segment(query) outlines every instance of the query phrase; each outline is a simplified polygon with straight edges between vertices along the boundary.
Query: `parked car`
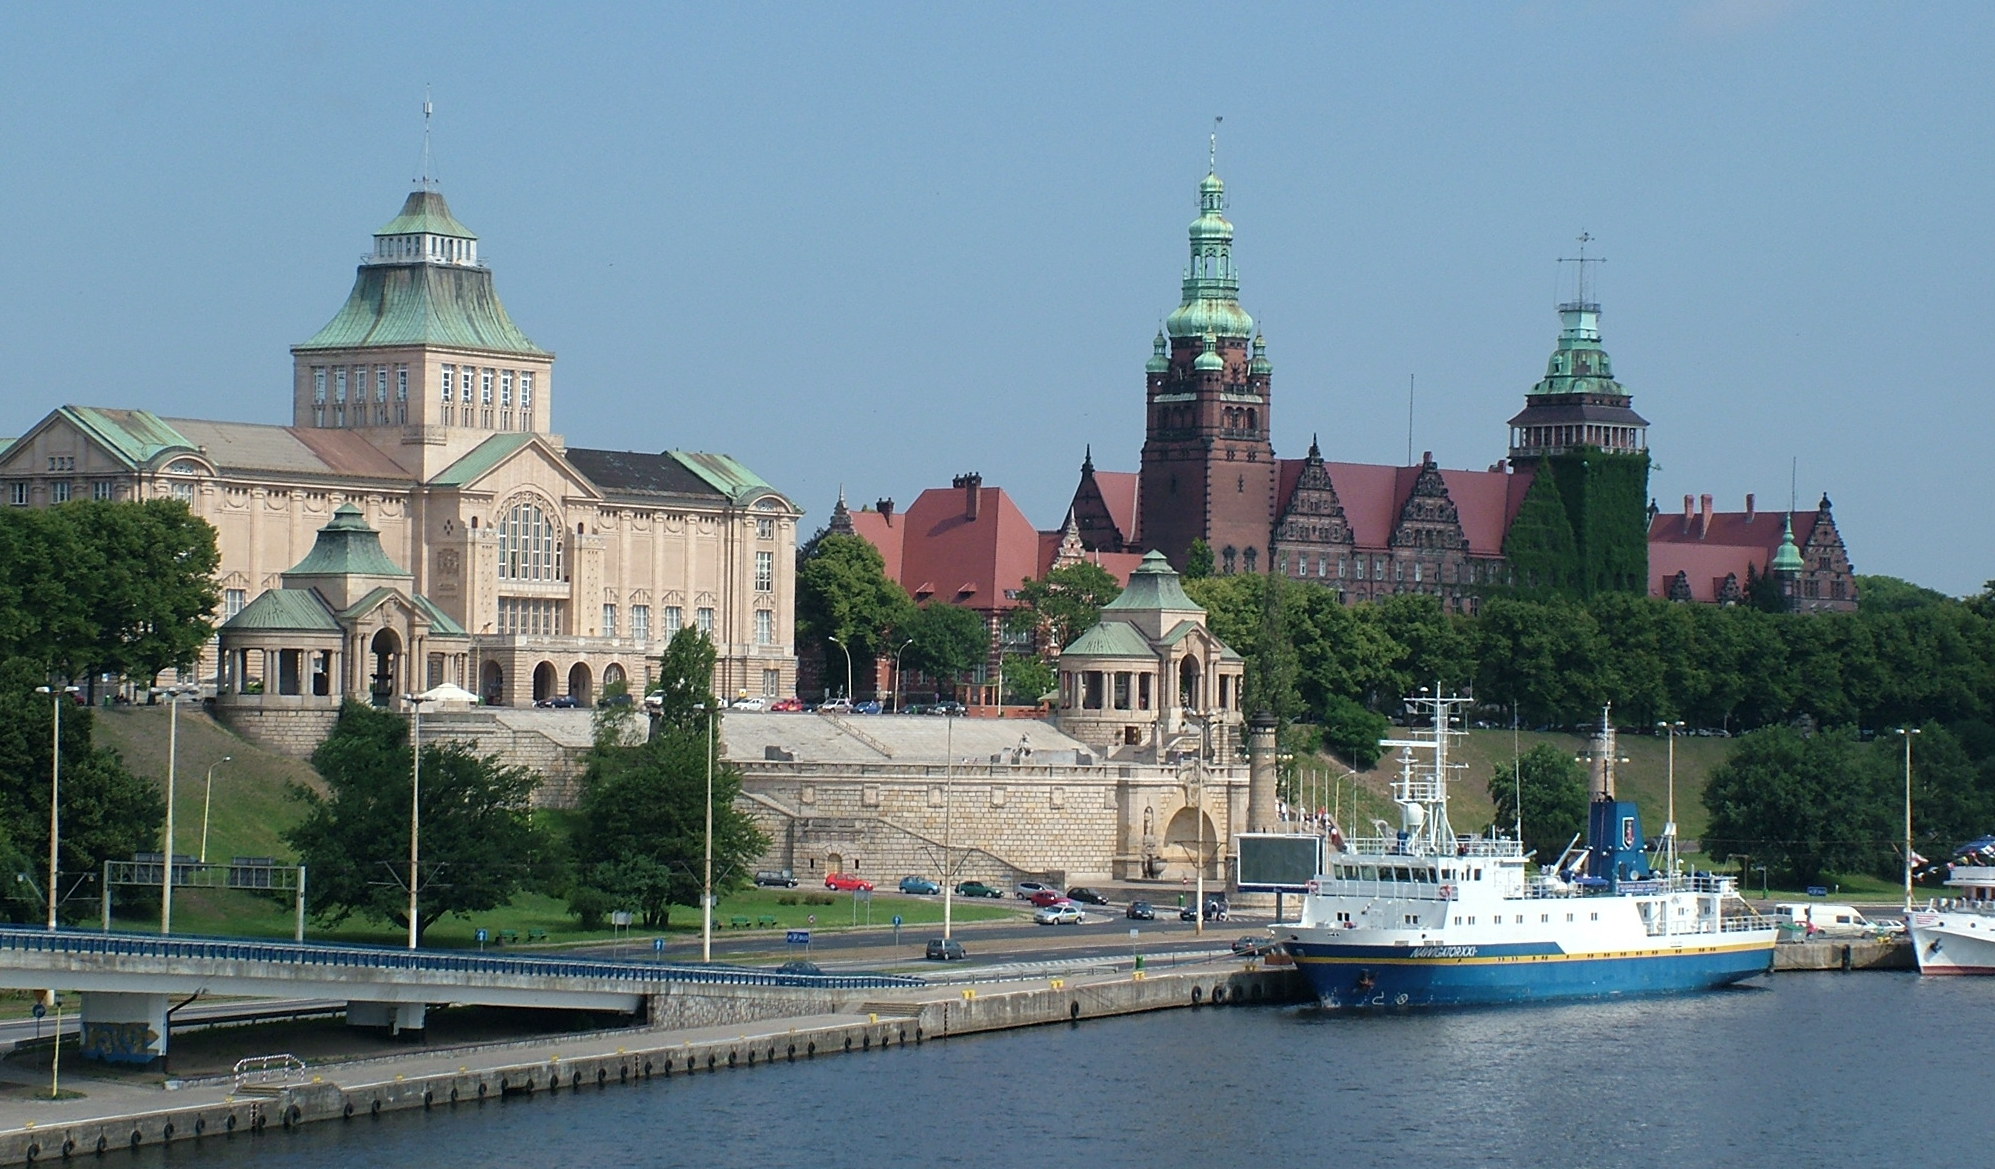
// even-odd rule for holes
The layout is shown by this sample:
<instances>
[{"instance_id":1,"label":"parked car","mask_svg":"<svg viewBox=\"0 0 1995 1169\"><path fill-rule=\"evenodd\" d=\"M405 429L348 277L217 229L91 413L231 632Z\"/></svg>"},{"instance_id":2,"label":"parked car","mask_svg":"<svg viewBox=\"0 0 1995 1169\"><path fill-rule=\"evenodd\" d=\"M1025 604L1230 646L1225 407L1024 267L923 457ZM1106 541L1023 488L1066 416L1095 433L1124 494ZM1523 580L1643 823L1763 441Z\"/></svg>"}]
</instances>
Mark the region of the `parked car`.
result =
<instances>
[{"instance_id":1,"label":"parked car","mask_svg":"<svg viewBox=\"0 0 1995 1169\"><path fill-rule=\"evenodd\" d=\"M770 704L768 710L775 712L802 712L807 708L801 699L794 697L785 697L777 700Z\"/></svg>"},{"instance_id":2,"label":"parked car","mask_svg":"<svg viewBox=\"0 0 1995 1169\"><path fill-rule=\"evenodd\" d=\"M599 699L597 703L598 708L606 709L614 707L625 707L633 705L633 698L628 692L611 695L607 695Z\"/></svg>"},{"instance_id":3,"label":"parked car","mask_svg":"<svg viewBox=\"0 0 1995 1169\"><path fill-rule=\"evenodd\" d=\"M1084 915L1078 906L1068 903L1045 906L1034 913L1034 922L1041 925L1080 924L1085 921Z\"/></svg>"},{"instance_id":4,"label":"parked car","mask_svg":"<svg viewBox=\"0 0 1995 1169\"><path fill-rule=\"evenodd\" d=\"M827 875L825 879L826 890L845 891L872 891L874 887L873 883L851 874L833 873Z\"/></svg>"},{"instance_id":5,"label":"parked car","mask_svg":"<svg viewBox=\"0 0 1995 1169\"><path fill-rule=\"evenodd\" d=\"M1033 906L1041 908L1062 904L1073 904L1068 898L1055 889L1041 889L1028 899Z\"/></svg>"},{"instance_id":6,"label":"parked car","mask_svg":"<svg viewBox=\"0 0 1995 1169\"><path fill-rule=\"evenodd\" d=\"M1084 887L1075 887L1067 890L1066 896L1073 901L1091 905L1104 906L1109 904L1108 899L1100 893L1092 889Z\"/></svg>"},{"instance_id":7,"label":"parked car","mask_svg":"<svg viewBox=\"0 0 1995 1169\"><path fill-rule=\"evenodd\" d=\"M1204 921L1223 921L1227 919L1227 904L1223 901L1208 898L1205 909ZM1179 909L1179 920L1184 921L1197 921L1199 915L1193 906L1187 905Z\"/></svg>"},{"instance_id":8,"label":"parked car","mask_svg":"<svg viewBox=\"0 0 1995 1169\"><path fill-rule=\"evenodd\" d=\"M1246 935L1235 939L1231 945L1232 952L1236 955L1246 957L1257 957L1270 952L1275 947L1272 939L1250 935Z\"/></svg>"},{"instance_id":9,"label":"parked car","mask_svg":"<svg viewBox=\"0 0 1995 1169\"><path fill-rule=\"evenodd\" d=\"M951 939L933 938L927 941L924 957L929 960L947 961L954 960L964 960L968 956L961 942Z\"/></svg>"},{"instance_id":10,"label":"parked car","mask_svg":"<svg viewBox=\"0 0 1995 1169\"><path fill-rule=\"evenodd\" d=\"M804 960L791 960L783 963L776 969L779 974L819 975L825 972L815 963Z\"/></svg>"},{"instance_id":11,"label":"parked car","mask_svg":"<svg viewBox=\"0 0 1995 1169\"><path fill-rule=\"evenodd\" d=\"M965 897L1002 898L1003 894L1001 890L987 885L979 881L970 880L959 883L955 889L956 895Z\"/></svg>"},{"instance_id":12,"label":"parked car","mask_svg":"<svg viewBox=\"0 0 1995 1169\"><path fill-rule=\"evenodd\" d=\"M929 715L955 716L960 717L966 715L966 709L962 703L954 701L942 701L928 707L925 713Z\"/></svg>"},{"instance_id":13,"label":"parked car","mask_svg":"<svg viewBox=\"0 0 1995 1169\"><path fill-rule=\"evenodd\" d=\"M864 700L853 705L852 709L854 714L875 715L882 713L882 707L880 702L876 700Z\"/></svg>"},{"instance_id":14,"label":"parked car","mask_svg":"<svg viewBox=\"0 0 1995 1169\"><path fill-rule=\"evenodd\" d=\"M854 709L852 701L848 698L831 698L817 705L816 709L819 713L838 714L847 714L852 713Z\"/></svg>"},{"instance_id":15,"label":"parked car","mask_svg":"<svg viewBox=\"0 0 1995 1169\"><path fill-rule=\"evenodd\" d=\"M917 894L939 894L942 890L938 883L925 877L910 875L902 878L899 882L898 888L902 893Z\"/></svg>"},{"instance_id":16,"label":"parked car","mask_svg":"<svg viewBox=\"0 0 1995 1169\"><path fill-rule=\"evenodd\" d=\"M756 871L753 884L764 887L776 887L795 888L799 882L791 870L768 871Z\"/></svg>"},{"instance_id":17,"label":"parked car","mask_svg":"<svg viewBox=\"0 0 1995 1169\"><path fill-rule=\"evenodd\" d=\"M1018 899L1029 900L1037 893L1050 890L1057 894L1057 890L1053 887L1039 882L1031 881L1020 881L1014 887L1014 894Z\"/></svg>"},{"instance_id":18,"label":"parked car","mask_svg":"<svg viewBox=\"0 0 1995 1169\"><path fill-rule=\"evenodd\" d=\"M539 708L551 708L570 709L580 707L581 703L574 695L568 694L538 700L533 704Z\"/></svg>"},{"instance_id":19,"label":"parked car","mask_svg":"<svg viewBox=\"0 0 1995 1169\"><path fill-rule=\"evenodd\" d=\"M1140 900L1131 902L1125 912L1126 918L1136 920L1155 921L1155 911L1150 902Z\"/></svg>"},{"instance_id":20,"label":"parked car","mask_svg":"<svg viewBox=\"0 0 1995 1169\"><path fill-rule=\"evenodd\" d=\"M744 711L762 711L766 709L769 700L761 696L742 696L729 704L729 709Z\"/></svg>"}]
</instances>

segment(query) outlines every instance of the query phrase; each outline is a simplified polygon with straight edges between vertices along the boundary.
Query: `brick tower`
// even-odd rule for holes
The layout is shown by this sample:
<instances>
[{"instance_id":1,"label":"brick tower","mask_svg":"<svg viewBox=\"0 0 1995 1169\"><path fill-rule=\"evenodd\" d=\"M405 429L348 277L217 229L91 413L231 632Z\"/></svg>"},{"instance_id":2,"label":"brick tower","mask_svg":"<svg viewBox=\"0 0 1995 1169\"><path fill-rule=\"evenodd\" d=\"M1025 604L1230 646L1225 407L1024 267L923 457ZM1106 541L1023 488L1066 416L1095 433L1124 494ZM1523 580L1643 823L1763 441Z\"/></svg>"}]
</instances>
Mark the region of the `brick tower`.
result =
<instances>
[{"instance_id":1,"label":"brick tower","mask_svg":"<svg viewBox=\"0 0 1995 1169\"><path fill-rule=\"evenodd\" d=\"M1238 302L1239 282L1232 255L1233 228L1224 216L1224 185L1214 171L1199 184L1200 215L1190 226L1190 262L1183 281L1181 302L1156 338L1146 377L1146 435L1141 458L1138 548L1159 550L1182 570L1193 541L1202 537L1211 548L1216 572L1255 572L1270 568L1269 542L1277 487L1277 468L1270 439L1270 366L1252 320Z\"/></svg>"}]
</instances>

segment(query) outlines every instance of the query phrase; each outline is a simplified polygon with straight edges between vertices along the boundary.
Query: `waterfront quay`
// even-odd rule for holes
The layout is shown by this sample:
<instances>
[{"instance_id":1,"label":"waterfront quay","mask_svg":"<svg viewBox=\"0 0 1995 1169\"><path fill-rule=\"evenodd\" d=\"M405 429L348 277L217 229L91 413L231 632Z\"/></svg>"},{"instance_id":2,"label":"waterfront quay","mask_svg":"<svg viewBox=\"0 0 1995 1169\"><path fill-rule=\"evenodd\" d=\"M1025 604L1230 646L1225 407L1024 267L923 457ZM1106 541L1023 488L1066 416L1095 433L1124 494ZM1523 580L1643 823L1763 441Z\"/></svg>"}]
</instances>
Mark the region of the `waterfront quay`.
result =
<instances>
[{"instance_id":1,"label":"waterfront quay","mask_svg":"<svg viewBox=\"0 0 1995 1169\"><path fill-rule=\"evenodd\" d=\"M650 1026L308 1067L273 1068L268 1074L154 1083L92 1079L81 1096L54 1100L18 1095L0 1096L0 1164L22 1164L171 1142L252 1138L314 1122L349 1121L398 1110L474 1107L505 1096L605 1090L612 1085L878 1051L962 1035L1163 1010L1297 1002L1307 995L1294 968L1218 958L1159 971L1132 970L973 983L849 991L797 987L678 985L652 999Z\"/></svg>"}]
</instances>

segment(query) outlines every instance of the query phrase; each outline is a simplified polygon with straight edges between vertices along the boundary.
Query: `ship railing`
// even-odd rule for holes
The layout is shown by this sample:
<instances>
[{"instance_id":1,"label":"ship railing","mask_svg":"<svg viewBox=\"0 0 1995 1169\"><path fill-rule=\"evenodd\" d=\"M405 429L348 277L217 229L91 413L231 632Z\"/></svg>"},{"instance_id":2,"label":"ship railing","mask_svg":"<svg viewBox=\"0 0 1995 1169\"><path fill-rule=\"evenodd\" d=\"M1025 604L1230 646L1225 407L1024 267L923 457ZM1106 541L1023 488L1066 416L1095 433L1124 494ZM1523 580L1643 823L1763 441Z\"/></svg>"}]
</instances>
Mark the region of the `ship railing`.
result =
<instances>
[{"instance_id":1,"label":"ship railing","mask_svg":"<svg viewBox=\"0 0 1995 1169\"><path fill-rule=\"evenodd\" d=\"M1347 838L1346 847L1349 852L1369 856L1430 856L1447 854L1430 852L1420 842L1410 841L1402 842L1395 837L1374 835ZM1456 839L1452 854L1459 857L1489 858L1494 857L1515 857L1523 854L1518 841L1505 838L1492 839L1480 836L1463 836Z\"/></svg>"}]
</instances>

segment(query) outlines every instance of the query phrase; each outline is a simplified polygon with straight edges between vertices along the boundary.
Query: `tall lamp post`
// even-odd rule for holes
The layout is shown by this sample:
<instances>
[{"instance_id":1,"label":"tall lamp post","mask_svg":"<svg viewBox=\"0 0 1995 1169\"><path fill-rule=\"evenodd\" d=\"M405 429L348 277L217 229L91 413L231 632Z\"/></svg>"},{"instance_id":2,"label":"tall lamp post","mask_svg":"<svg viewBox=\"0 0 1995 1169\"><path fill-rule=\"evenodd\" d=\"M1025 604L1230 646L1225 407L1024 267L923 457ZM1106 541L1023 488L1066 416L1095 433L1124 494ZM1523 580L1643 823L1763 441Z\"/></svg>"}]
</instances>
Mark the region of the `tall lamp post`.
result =
<instances>
[{"instance_id":1,"label":"tall lamp post","mask_svg":"<svg viewBox=\"0 0 1995 1169\"><path fill-rule=\"evenodd\" d=\"M1674 817L1674 737L1686 724L1681 720L1657 722L1657 728L1665 730L1667 737L1667 781L1666 820L1664 828L1665 846L1665 865L1666 873L1673 876L1676 870L1676 841L1677 829Z\"/></svg>"},{"instance_id":2,"label":"tall lamp post","mask_svg":"<svg viewBox=\"0 0 1995 1169\"><path fill-rule=\"evenodd\" d=\"M953 802L953 724L955 716L953 710L945 712L945 775L943 879L943 937L946 942L952 937L952 898L954 889L952 861L951 814Z\"/></svg>"},{"instance_id":3,"label":"tall lamp post","mask_svg":"<svg viewBox=\"0 0 1995 1169\"><path fill-rule=\"evenodd\" d=\"M1903 738L1904 806L1904 908L1909 913L1913 905L1913 883L1912 866L1913 844L1912 799L1912 747L1913 737L1921 734L1921 729L1900 727L1895 732Z\"/></svg>"},{"instance_id":4,"label":"tall lamp post","mask_svg":"<svg viewBox=\"0 0 1995 1169\"><path fill-rule=\"evenodd\" d=\"M891 713L900 713L901 679L901 667L900 663L901 653L912 644L914 639L908 638L894 651L894 676Z\"/></svg>"},{"instance_id":5,"label":"tall lamp post","mask_svg":"<svg viewBox=\"0 0 1995 1169\"><path fill-rule=\"evenodd\" d=\"M60 732L62 707L79 689L74 686L50 686L36 687L36 693L49 695L52 700L52 748L47 908L47 929L54 931L58 926L58 882L60 758Z\"/></svg>"},{"instance_id":6,"label":"tall lamp post","mask_svg":"<svg viewBox=\"0 0 1995 1169\"><path fill-rule=\"evenodd\" d=\"M708 725L706 760L705 836L702 896L702 961L709 964L712 959L711 948L714 898L713 889L714 812L713 785L715 725L719 714L711 702L705 706Z\"/></svg>"},{"instance_id":7,"label":"tall lamp post","mask_svg":"<svg viewBox=\"0 0 1995 1169\"><path fill-rule=\"evenodd\" d=\"M174 861L175 807L177 769L177 712L180 698L195 692L198 688L189 684L177 684L172 686L152 689L154 694L167 696L169 703L169 762L166 793L166 808L162 873L162 908L160 932L162 936L170 936Z\"/></svg>"},{"instance_id":8,"label":"tall lamp post","mask_svg":"<svg viewBox=\"0 0 1995 1169\"><path fill-rule=\"evenodd\" d=\"M849 702L853 697L853 665L850 650L845 641L837 636L831 636L829 640L840 647L844 653L847 667L847 685L844 696Z\"/></svg>"},{"instance_id":9,"label":"tall lamp post","mask_svg":"<svg viewBox=\"0 0 1995 1169\"><path fill-rule=\"evenodd\" d=\"M205 864L209 837L209 828L214 772L221 764L231 761L232 756L225 756L211 764L207 770L204 797L201 844L199 858L201 863Z\"/></svg>"},{"instance_id":10,"label":"tall lamp post","mask_svg":"<svg viewBox=\"0 0 1995 1169\"><path fill-rule=\"evenodd\" d=\"M422 704L432 699L425 695L411 694L406 697L412 708L412 787L410 817L411 830L408 885L408 948L413 951L418 947L419 933L419 870L421 721Z\"/></svg>"}]
</instances>

